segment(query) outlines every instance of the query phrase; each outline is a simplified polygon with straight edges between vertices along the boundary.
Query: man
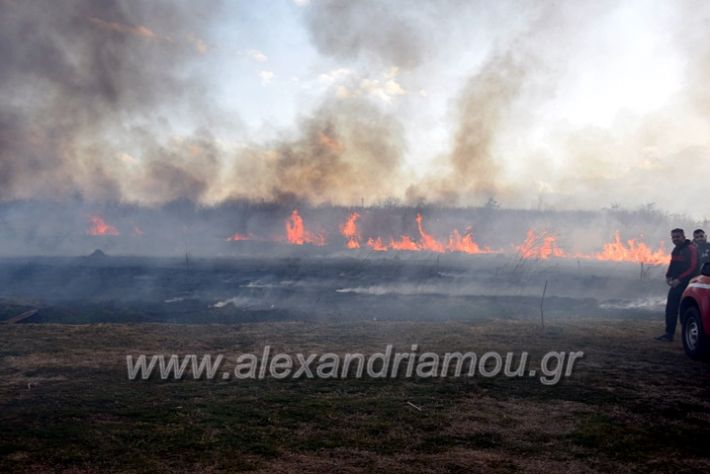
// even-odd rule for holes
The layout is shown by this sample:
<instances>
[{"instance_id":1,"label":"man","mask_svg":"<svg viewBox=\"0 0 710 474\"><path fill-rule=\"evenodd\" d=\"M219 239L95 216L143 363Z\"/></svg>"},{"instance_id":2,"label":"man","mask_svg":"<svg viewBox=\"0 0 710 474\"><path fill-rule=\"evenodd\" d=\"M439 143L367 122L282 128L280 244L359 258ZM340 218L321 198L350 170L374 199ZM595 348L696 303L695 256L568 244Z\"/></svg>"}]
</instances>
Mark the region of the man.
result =
<instances>
[{"instance_id":1,"label":"man","mask_svg":"<svg viewBox=\"0 0 710 474\"><path fill-rule=\"evenodd\" d=\"M666 324L666 330L664 334L655 339L662 341L672 341L674 336L678 315L681 297L690 280L696 273L698 267L697 250L690 240L686 239L683 229L676 228L671 231L671 238L675 247L672 252L670 264L666 276L667 283L670 287L668 294L665 314Z\"/></svg>"},{"instance_id":2,"label":"man","mask_svg":"<svg viewBox=\"0 0 710 474\"><path fill-rule=\"evenodd\" d=\"M697 249L698 257L698 274L702 268L703 264L710 261L710 245L707 241L706 233L701 229L696 229L693 234L693 241Z\"/></svg>"}]
</instances>

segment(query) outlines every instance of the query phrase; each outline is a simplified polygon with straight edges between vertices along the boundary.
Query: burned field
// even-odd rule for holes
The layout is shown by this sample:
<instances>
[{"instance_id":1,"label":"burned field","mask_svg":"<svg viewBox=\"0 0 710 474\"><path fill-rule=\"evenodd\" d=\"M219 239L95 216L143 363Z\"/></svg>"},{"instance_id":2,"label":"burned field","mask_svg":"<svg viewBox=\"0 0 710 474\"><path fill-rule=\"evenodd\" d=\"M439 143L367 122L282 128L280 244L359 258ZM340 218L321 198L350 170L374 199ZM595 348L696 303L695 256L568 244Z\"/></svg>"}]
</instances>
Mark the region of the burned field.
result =
<instances>
[{"instance_id":1,"label":"burned field","mask_svg":"<svg viewBox=\"0 0 710 474\"><path fill-rule=\"evenodd\" d=\"M663 286L659 285L660 267L646 267L642 277L638 265L562 260L539 261L500 255L415 255L399 254L385 258L373 253L364 252L355 257L315 255L283 258L163 259L132 257L109 257L102 253L76 258L56 258L4 259L0 268L0 316L4 321L26 311L36 310L27 323L129 323L152 322L200 324L275 321L427 320L436 321L507 316L514 318L539 318L542 293L546 283L544 310L548 315L584 314L617 317L657 309L663 301Z\"/></svg>"},{"instance_id":2,"label":"burned field","mask_svg":"<svg viewBox=\"0 0 710 474\"><path fill-rule=\"evenodd\" d=\"M2 384L0 394L2 427L0 468L4 471L200 471L239 470L263 472L292 471L295 464L304 472L344 471L437 472L468 471L706 471L710 466L704 441L710 434L709 365L686 359L679 342L663 344L653 340L660 327L663 293L659 267L648 269L642 280L636 265L555 260L533 261L492 255L391 257L363 253L355 257L313 255L268 259L246 258L193 260L110 257L7 259L2 262L2 320L29 313L25 320L0 326ZM128 354L222 354L231 361L241 353L259 353L266 344L286 353L379 353L388 343L404 349L415 343L429 352L529 351L533 365L548 351L585 352L571 375L552 387L540 383L537 377L482 377L221 380L127 380L125 360Z\"/></svg>"}]
</instances>

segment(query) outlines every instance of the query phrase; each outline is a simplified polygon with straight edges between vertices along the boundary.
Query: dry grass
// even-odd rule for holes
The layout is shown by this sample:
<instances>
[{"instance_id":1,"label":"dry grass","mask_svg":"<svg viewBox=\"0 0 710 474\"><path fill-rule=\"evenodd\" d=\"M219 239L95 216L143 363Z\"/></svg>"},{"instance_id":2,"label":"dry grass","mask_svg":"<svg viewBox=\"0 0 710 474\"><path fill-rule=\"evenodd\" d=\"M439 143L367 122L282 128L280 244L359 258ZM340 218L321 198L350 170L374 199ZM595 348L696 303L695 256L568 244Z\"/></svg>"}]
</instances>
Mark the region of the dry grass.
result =
<instances>
[{"instance_id":1,"label":"dry grass","mask_svg":"<svg viewBox=\"0 0 710 474\"><path fill-rule=\"evenodd\" d=\"M0 325L0 426L0 471L128 472L215 471L296 472L569 472L622 471L701 472L710 470L707 442L710 437L710 365L686 359L679 343L664 344L654 341L660 320L551 319L544 333L530 321L442 322L264 323L237 325ZM125 355L141 353L222 353L232 358L241 352L260 352L265 343L285 352L377 352L390 343L403 350L413 343L428 351L529 351L536 361L549 350L586 352L573 375L556 386L544 386L535 379L447 379L248 381L126 381Z\"/></svg>"}]
</instances>

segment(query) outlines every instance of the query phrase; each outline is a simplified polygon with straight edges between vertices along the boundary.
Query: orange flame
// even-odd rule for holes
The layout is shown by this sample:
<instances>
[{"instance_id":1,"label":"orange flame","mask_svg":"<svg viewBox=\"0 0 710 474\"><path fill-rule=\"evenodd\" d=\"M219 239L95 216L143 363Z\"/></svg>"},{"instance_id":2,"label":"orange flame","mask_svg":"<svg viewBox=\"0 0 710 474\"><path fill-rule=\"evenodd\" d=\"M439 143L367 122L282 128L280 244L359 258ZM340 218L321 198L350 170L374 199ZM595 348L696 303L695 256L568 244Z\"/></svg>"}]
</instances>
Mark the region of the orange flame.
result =
<instances>
[{"instance_id":1,"label":"orange flame","mask_svg":"<svg viewBox=\"0 0 710 474\"><path fill-rule=\"evenodd\" d=\"M326 240L324 234L313 234L305 230L303 221L297 209L294 209L290 217L285 221L286 235L288 242L295 245L302 245L306 243L321 246L326 245Z\"/></svg>"},{"instance_id":2,"label":"orange flame","mask_svg":"<svg viewBox=\"0 0 710 474\"><path fill-rule=\"evenodd\" d=\"M415 242L409 235L403 235L398 239L390 238L388 245L384 244L381 237L369 238L367 242L367 246L376 251L398 250L409 251L429 251L438 253L451 252L458 252L471 254L488 253L494 253L490 248L482 249L474 240L469 227L463 235L456 229L452 232L446 245L440 242L424 229L423 216L419 212L416 217L417 226L420 237L419 242ZM345 226L342 227L343 235L346 235L344 231Z\"/></svg>"},{"instance_id":3,"label":"orange flame","mask_svg":"<svg viewBox=\"0 0 710 474\"><path fill-rule=\"evenodd\" d=\"M89 217L90 223L89 229L87 231L87 235L98 236L111 235L115 236L119 235L117 228L109 224L107 224L101 216L94 214Z\"/></svg>"},{"instance_id":4,"label":"orange flame","mask_svg":"<svg viewBox=\"0 0 710 474\"><path fill-rule=\"evenodd\" d=\"M664 247L663 242L659 243L658 249L654 251L645 243L630 239L624 244L621 240L619 231L615 231L614 241L605 244L603 250L593 255L597 260L608 261L621 261L651 264L664 264L668 262L670 258Z\"/></svg>"},{"instance_id":5,"label":"orange flame","mask_svg":"<svg viewBox=\"0 0 710 474\"><path fill-rule=\"evenodd\" d=\"M343 236L347 238L347 243L346 245L348 249L356 249L360 248L360 244L359 240L360 238L357 227L357 221L360 217L360 214L354 211L348 218L346 222L340 227L340 231Z\"/></svg>"},{"instance_id":6,"label":"orange flame","mask_svg":"<svg viewBox=\"0 0 710 474\"><path fill-rule=\"evenodd\" d=\"M432 236L425 231L423 227L423 218L421 213L417 213L416 220L418 229L421 239L420 247L422 250L426 250L439 253L444 253L444 246Z\"/></svg>"},{"instance_id":7,"label":"orange flame","mask_svg":"<svg viewBox=\"0 0 710 474\"><path fill-rule=\"evenodd\" d=\"M570 255L558 246L556 235L545 231L537 232L532 228L527 231L525 240L519 245L514 247L520 257L526 259L539 259L543 260L553 257L570 257L605 261L628 262L656 265L666 264L671 258L661 241L655 251L644 242L632 239L622 242L619 230L615 232L612 242L605 243L601 251L594 253L583 253ZM390 237L388 243L384 242L382 237L369 237L366 242L367 247L377 252L383 252L388 250L411 251L428 251L437 253L456 252L471 254L498 253L504 250L493 251L488 247L483 248L474 240L470 227L466 228L463 234L454 228L445 244L439 241L425 230L422 213L418 213L415 218L420 239L415 240L405 233L398 238ZM311 244L321 246L326 245L326 237L324 233L315 234L307 230L297 208L285 221L286 238L288 242L294 245ZM339 228L341 233L346 239L346 248L351 249L360 249L363 238L357 225L361 215L353 211ZM94 236L120 236L118 229L108 223L99 214L91 214L89 218L89 227L85 233ZM235 233L224 240L229 241L243 241L256 239L252 234ZM135 236L144 236L144 230L133 224L131 233ZM277 236L276 241L283 240Z\"/></svg>"},{"instance_id":8,"label":"orange flame","mask_svg":"<svg viewBox=\"0 0 710 474\"><path fill-rule=\"evenodd\" d=\"M302 245L305 243L304 232L304 226L303 221L300 215L297 210L293 210L290 218L285 221L286 228L287 240L291 243L297 245Z\"/></svg>"},{"instance_id":9,"label":"orange flame","mask_svg":"<svg viewBox=\"0 0 710 474\"><path fill-rule=\"evenodd\" d=\"M390 248L395 250L399 250L418 251L420 250L419 246L413 241L411 239L408 235L404 235L398 240L390 238Z\"/></svg>"},{"instance_id":10,"label":"orange flame","mask_svg":"<svg viewBox=\"0 0 710 474\"><path fill-rule=\"evenodd\" d=\"M250 235L238 233L236 233L226 239L226 241L242 241L253 240L253 237Z\"/></svg>"},{"instance_id":11,"label":"orange flame","mask_svg":"<svg viewBox=\"0 0 710 474\"><path fill-rule=\"evenodd\" d=\"M490 249L481 249L479 245L474 240L469 227L462 236L457 229L454 229L449 238L447 250L453 252L459 252L471 254L491 253Z\"/></svg>"},{"instance_id":12,"label":"orange flame","mask_svg":"<svg viewBox=\"0 0 710 474\"><path fill-rule=\"evenodd\" d=\"M382 238L378 237L374 239L373 238L369 238L367 242L367 245L375 251L380 251L378 252L387 251L387 246L383 244Z\"/></svg>"},{"instance_id":13,"label":"orange flame","mask_svg":"<svg viewBox=\"0 0 710 474\"><path fill-rule=\"evenodd\" d=\"M562 249L558 247L556 237L544 232L537 234L533 229L529 229L525 240L517 249L520 256L525 259L547 259L551 257L565 257L566 253Z\"/></svg>"}]
</instances>

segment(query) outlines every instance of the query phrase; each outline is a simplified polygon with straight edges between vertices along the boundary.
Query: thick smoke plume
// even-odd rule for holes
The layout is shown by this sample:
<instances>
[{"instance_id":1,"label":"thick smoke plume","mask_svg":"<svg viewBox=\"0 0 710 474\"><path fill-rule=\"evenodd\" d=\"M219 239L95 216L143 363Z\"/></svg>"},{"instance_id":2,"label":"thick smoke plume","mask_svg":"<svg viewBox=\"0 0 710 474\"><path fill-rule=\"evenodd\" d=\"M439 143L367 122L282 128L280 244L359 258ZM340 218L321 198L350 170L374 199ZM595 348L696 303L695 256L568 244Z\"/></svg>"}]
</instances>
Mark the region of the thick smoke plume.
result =
<instances>
[{"instance_id":1,"label":"thick smoke plume","mask_svg":"<svg viewBox=\"0 0 710 474\"><path fill-rule=\"evenodd\" d=\"M456 106L456 128L450 153L441 157L448 171L446 176L426 180L408 189L408 198L415 201L428 200L457 205L465 198L470 202L472 197L479 201L487 197L498 196L507 192L500 176L500 166L495 157L493 146L512 103L517 98L524 80L526 70L521 61L510 52L500 55L495 53L488 59L478 72L469 79L459 97Z\"/></svg>"},{"instance_id":2,"label":"thick smoke plume","mask_svg":"<svg viewBox=\"0 0 710 474\"><path fill-rule=\"evenodd\" d=\"M511 53L503 56L493 58L466 84L459 103L459 127L455 134L455 142L451 157L451 161L456 180L465 190L481 193L495 194L497 167L491 153L491 144L502 118L511 102L516 96L524 79L524 69L513 60Z\"/></svg>"},{"instance_id":3,"label":"thick smoke plume","mask_svg":"<svg viewBox=\"0 0 710 474\"><path fill-rule=\"evenodd\" d=\"M198 174L187 164L191 147L173 145L169 151L159 144L157 134L170 132L164 113L165 105L185 102L203 95L199 84L185 72L192 59L199 56L207 48L198 35L208 22L197 7L188 8L172 2L75 1L0 2L0 123L0 199L69 196L77 192L92 198L120 200L127 191L152 189L158 199L183 197L199 198L210 178L211 159L202 160ZM148 159L139 172L130 172L137 159L116 143L127 139Z\"/></svg>"},{"instance_id":4,"label":"thick smoke plume","mask_svg":"<svg viewBox=\"0 0 710 474\"><path fill-rule=\"evenodd\" d=\"M219 44L214 38L224 26L226 4L158 1L153 2L68 0L64 2L0 0L0 201L45 198L68 202L73 199L153 206L182 200L203 205L219 204L232 199L346 205L383 202L395 197L409 204L432 202L459 205L480 205L493 195L506 206L527 208L538 202L561 208L598 208L617 202L634 207L649 202L699 216L692 208L703 201L706 185L677 164L687 162L696 177L708 172L708 80L710 76L709 8L701 2L685 5L658 3L669 14L649 13L639 5L584 1L569 6L548 2L526 5L519 2L320 1L296 8L318 55L310 86L326 71L347 69L353 74L340 97L335 84L310 101L291 130L279 130L264 137L242 129L240 117L228 116L213 101L220 95L210 88L221 79L208 59L214 50L245 47ZM566 81L600 69L595 64L627 45L608 44L607 35L616 39L627 23L670 49L683 65L671 65L682 80L678 90L655 110L620 113L610 126L586 125L541 112L565 92ZM430 92L450 99L436 150L421 157L411 134L409 111L428 113L433 107L423 90L430 74L441 90ZM372 94L375 70L381 86L389 80L395 93L383 104ZM681 189L678 196L669 197L668 189ZM225 123L238 124L225 135ZM383 80L382 71L397 71ZM672 40L658 33L667 30Z\"/></svg>"},{"instance_id":5,"label":"thick smoke plume","mask_svg":"<svg viewBox=\"0 0 710 474\"><path fill-rule=\"evenodd\" d=\"M230 197L282 201L290 199L303 200L314 204L333 203L346 205L363 201L384 200L398 181L401 158L405 147L402 128L397 120L362 100L353 99L346 101L335 101L326 103L312 115L303 120L297 137L283 140L268 147L258 147L248 150L237 161L235 181L241 184Z\"/></svg>"}]
</instances>

